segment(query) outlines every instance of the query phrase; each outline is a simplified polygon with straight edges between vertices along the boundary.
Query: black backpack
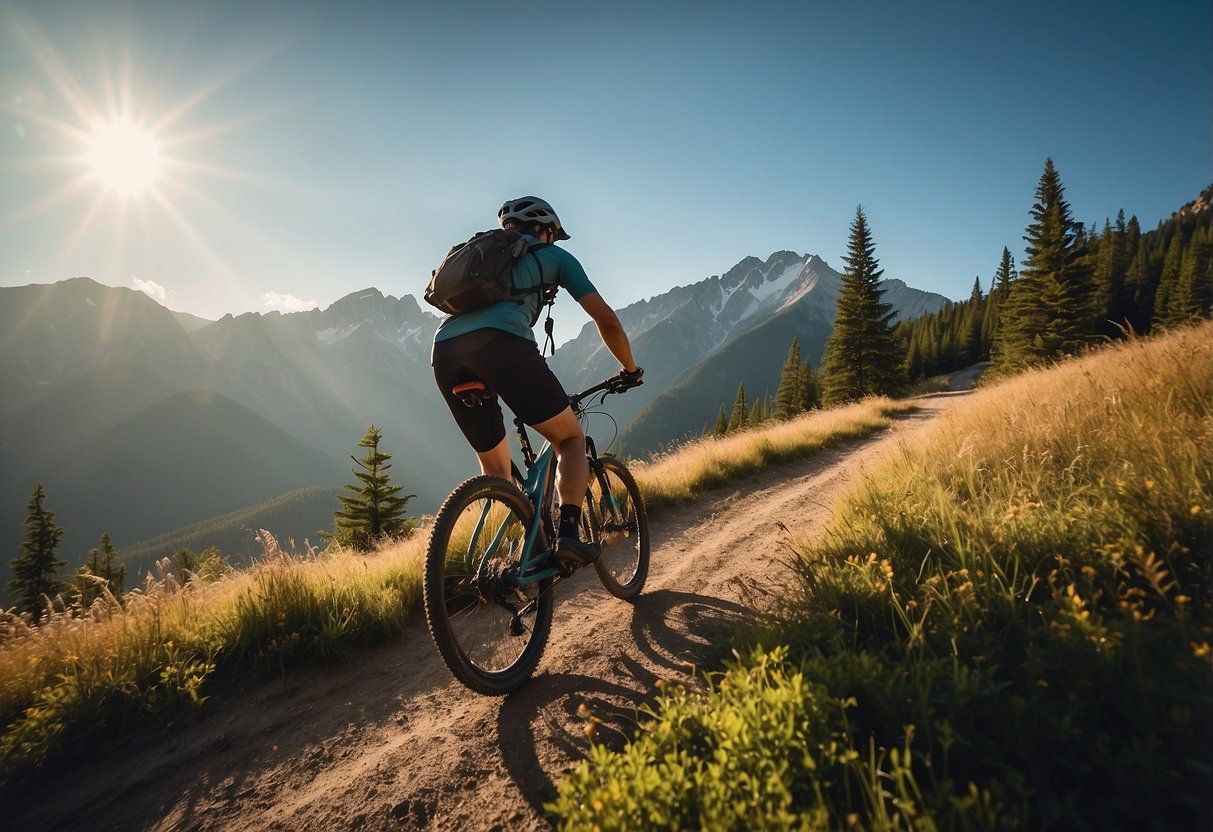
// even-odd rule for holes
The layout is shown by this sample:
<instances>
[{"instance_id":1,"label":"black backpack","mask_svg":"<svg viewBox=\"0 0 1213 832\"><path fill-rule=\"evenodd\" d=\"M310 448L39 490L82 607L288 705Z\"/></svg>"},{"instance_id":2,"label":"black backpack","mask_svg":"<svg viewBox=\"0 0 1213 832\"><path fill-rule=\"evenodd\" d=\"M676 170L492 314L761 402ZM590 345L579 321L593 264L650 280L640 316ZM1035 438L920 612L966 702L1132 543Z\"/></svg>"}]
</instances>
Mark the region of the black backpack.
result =
<instances>
[{"instance_id":1,"label":"black backpack","mask_svg":"<svg viewBox=\"0 0 1213 832\"><path fill-rule=\"evenodd\" d=\"M542 293L542 298L531 321L533 327L544 303L550 303L558 289L557 285L543 285L542 269L536 256L536 264L540 274L540 284L530 289L515 289L512 280L512 268L525 255L535 256L534 251L549 244L528 244L524 235L513 229L495 229L478 233L467 241L452 247L440 266L432 274L432 278L424 293L424 300L447 314L466 313L505 300L515 299L531 293Z\"/></svg>"}]
</instances>

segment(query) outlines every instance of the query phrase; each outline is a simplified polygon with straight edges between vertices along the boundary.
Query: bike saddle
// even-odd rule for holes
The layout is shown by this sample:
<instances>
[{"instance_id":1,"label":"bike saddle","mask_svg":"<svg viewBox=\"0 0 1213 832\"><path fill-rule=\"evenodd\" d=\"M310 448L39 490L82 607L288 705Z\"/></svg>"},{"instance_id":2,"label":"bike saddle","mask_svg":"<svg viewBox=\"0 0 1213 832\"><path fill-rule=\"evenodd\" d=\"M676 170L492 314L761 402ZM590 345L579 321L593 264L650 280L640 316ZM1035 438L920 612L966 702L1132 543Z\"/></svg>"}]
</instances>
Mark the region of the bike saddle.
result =
<instances>
[{"instance_id":1,"label":"bike saddle","mask_svg":"<svg viewBox=\"0 0 1213 832\"><path fill-rule=\"evenodd\" d=\"M455 396L467 407L478 407L495 399L496 395L482 380L473 380L457 384L450 392Z\"/></svg>"}]
</instances>

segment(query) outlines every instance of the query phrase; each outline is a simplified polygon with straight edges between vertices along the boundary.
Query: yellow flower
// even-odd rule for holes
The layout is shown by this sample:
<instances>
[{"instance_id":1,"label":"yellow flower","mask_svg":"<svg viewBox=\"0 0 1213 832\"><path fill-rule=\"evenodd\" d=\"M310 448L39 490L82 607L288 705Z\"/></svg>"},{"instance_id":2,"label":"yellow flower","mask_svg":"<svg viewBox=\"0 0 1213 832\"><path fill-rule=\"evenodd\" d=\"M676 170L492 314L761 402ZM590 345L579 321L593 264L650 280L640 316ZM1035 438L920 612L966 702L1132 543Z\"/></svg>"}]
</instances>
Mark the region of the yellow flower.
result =
<instances>
[{"instance_id":1,"label":"yellow flower","mask_svg":"<svg viewBox=\"0 0 1213 832\"><path fill-rule=\"evenodd\" d=\"M1213 650L1208 642L1191 642L1191 646L1195 657L1200 658L1207 658Z\"/></svg>"},{"instance_id":2,"label":"yellow flower","mask_svg":"<svg viewBox=\"0 0 1213 832\"><path fill-rule=\"evenodd\" d=\"M1202 512L1201 506L1197 504L1193 504L1190 509L1190 516L1199 516Z\"/></svg>"}]
</instances>

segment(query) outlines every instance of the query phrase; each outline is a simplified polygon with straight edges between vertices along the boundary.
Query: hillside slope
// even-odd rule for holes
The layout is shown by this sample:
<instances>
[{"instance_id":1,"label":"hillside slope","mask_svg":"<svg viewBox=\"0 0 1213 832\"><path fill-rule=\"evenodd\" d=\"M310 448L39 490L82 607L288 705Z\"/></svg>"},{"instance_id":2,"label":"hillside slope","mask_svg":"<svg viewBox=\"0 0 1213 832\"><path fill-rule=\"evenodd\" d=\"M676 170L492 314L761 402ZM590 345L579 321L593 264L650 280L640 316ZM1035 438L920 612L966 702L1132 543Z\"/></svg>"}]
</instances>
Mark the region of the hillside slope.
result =
<instances>
[{"instance_id":1,"label":"hillside slope","mask_svg":"<svg viewBox=\"0 0 1213 832\"><path fill-rule=\"evenodd\" d=\"M144 410L98 437L84 451L72 453L71 466L57 463L48 464L44 484L60 523L66 527L62 547L65 554L98 545L78 532L80 527L104 529L119 546L146 536L145 528L155 534L171 531L203 517L211 517L262 502L298 488L316 485L338 485L347 479L348 466L304 444L237 403L209 391L196 390L177 394Z\"/></svg>"},{"instance_id":2,"label":"hillside slope","mask_svg":"<svg viewBox=\"0 0 1213 832\"><path fill-rule=\"evenodd\" d=\"M536 678L520 692L504 699L478 697L452 681L419 620L399 642L354 655L347 663L308 670L212 702L199 722L141 733L26 794L9 816L13 830L106 828L256 830L547 829L541 804L554 796L554 784L587 747L583 704L599 719L598 738L619 737L635 723L635 706L650 696L660 678L693 682L688 672L717 634L749 616L784 573L778 554L789 537L819 534L828 520L830 503L868 468L895 451L957 400L946 395L921 400L924 408L883 436L768 471L737 488L727 488L662 515L653 526L653 568L644 595L632 606L607 597L589 569L562 586L552 637Z\"/></svg>"}]
</instances>

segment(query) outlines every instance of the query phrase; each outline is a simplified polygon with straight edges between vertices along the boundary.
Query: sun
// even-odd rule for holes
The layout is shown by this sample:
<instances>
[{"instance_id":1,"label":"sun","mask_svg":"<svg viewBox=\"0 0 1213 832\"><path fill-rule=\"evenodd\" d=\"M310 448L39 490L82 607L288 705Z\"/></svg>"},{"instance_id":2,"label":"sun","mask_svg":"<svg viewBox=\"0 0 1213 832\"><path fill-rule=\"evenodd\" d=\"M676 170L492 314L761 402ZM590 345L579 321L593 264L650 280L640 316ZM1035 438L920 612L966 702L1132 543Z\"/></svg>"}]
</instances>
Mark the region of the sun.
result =
<instances>
[{"instance_id":1,"label":"sun","mask_svg":"<svg viewBox=\"0 0 1213 832\"><path fill-rule=\"evenodd\" d=\"M116 118L96 123L87 135L84 159L90 174L104 189L121 198L139 198L155 188L161 176L163 165L160 142L152 131L128 119Z\"/></svg>"}]
</instances>

